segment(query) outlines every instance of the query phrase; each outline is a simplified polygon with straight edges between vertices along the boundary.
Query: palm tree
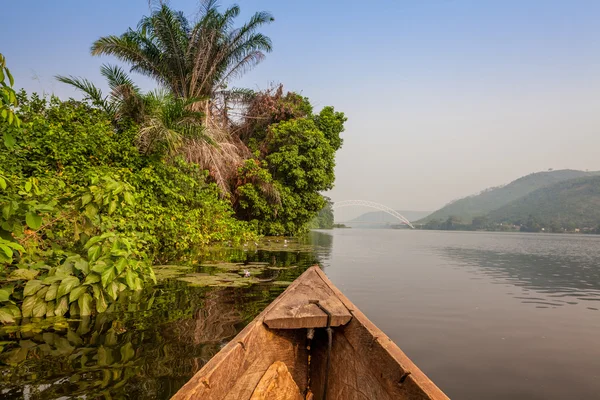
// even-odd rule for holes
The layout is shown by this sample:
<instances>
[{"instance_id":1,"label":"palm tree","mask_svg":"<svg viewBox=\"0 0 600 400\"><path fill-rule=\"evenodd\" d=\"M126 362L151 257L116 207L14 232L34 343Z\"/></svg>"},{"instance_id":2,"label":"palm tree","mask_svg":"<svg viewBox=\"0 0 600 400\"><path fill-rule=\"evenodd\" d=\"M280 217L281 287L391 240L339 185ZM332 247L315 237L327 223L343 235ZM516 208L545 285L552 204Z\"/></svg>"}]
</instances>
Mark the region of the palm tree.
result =
<instances>
[{"instance_id":1,"label":"palm tree","mask_svg":"<svg viewBox=\"0 0 600 400\"><path fill-rule=\"evenodd\" d=\"M216 0L202 0L198 20L192 23L180 12L174 11L161 1L154 2L154 7L150 16L142 18L136 30L130 29L119 37L114 35L102 37L92 44L91 55L112 55L132 66L130 70L149 76L168 89L178 98L215 98L218 92L224 90L230 80L240 76L263 60L266 52L273 50L270 38L256 31L262 26L274 20L269 12L257 12L244 24L238 28L234 28L234 22L240 12L239 6L234 5L221 13Z\"/></svg>"}]
</instances>

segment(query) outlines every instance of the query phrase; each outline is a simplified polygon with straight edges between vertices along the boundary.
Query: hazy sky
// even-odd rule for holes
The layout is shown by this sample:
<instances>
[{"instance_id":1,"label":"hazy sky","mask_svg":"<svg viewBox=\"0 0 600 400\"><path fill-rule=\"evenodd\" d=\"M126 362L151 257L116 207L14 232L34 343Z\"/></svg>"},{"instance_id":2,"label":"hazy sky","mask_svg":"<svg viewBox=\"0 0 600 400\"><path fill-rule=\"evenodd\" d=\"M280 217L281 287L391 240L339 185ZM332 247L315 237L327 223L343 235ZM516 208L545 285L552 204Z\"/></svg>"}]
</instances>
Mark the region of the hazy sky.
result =
<instances>
[{"instance_id":1,"label":"hazy sky","mask_svg":"<svg viewBox=\"0 0 600 400\"><path fill-rule=\"evenodd\" d=\"M335 200L360 199L376 201L397 209L433 210L454 199L548 168L600 170L600 1L464 0L327 1L240 0L244 21L253 11L266 10L274 14L276 21L262 31L273 39L274 50L261 65L233 85L264 89L273 81L309 97L316 109L331 104L348 116L343 148L337 155L336 188L328 194ZM119 34L136 25L141 16L148 13L147 0L119 0L87 1L75 0L41 1L22 0L5 3L0 31L3 52L19 86L35 91L79 98L79 94L52 79L57 74L84 76L102 85L98 70L101 64L115 59L90 57L89 45L101 35ZM171 6L193 16L196 0L171 0ZM136 79L143 88L153 88L153 83L142 77Z\"/></svg>"}]
</instances>

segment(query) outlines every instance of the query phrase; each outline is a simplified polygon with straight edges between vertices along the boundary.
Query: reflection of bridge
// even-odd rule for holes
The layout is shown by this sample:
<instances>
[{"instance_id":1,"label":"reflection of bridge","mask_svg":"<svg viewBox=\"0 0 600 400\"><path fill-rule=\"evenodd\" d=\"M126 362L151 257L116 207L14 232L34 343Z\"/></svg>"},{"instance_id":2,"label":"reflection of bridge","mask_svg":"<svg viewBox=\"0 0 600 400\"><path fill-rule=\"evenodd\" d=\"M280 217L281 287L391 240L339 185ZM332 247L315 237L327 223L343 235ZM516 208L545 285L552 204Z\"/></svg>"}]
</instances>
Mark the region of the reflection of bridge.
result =
<instances>
[{"instance_id":1,"label":"reflection of bridge","mask_svg":"<svg viewBox=\"0 0 600 400\"><path fill-rule=\"evenodd\" d=\"M372 208L381 211L385 212L390 215L396 218L402 223L407 225L414 229L414 227L409 220L396 211L384 205L377 203L369 201L361 200L346 200L333 203L333 209L351 206L360 206Z\"/></svg>"}]
</instances>

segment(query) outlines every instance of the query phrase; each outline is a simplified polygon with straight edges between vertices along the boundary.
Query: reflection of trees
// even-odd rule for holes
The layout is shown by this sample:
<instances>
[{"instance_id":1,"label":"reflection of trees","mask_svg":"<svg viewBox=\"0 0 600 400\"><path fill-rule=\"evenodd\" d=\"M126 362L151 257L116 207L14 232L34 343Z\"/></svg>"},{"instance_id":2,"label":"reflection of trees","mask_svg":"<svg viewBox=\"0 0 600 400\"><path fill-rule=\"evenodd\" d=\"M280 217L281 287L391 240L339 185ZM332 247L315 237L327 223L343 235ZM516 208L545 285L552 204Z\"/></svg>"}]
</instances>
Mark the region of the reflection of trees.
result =
<instances>
[{"instance_id":1,"label":"reflection of trees","mask_svg":"<svg viewBox=\"0 0 600 400\"><path fill-rule=\"evenodd\" d=\"M76 321L63 322L64 326L53 325L49 320L21 322L21 327L7 327L0 329L0 381L3 399L21 399L28 391L33 399L75 398L79 396L146 399L168 399L249 322L286 288L266 282L247 288L196 288L175 280L168 280L155 287L120 298L111 308L111 312ZM317 260L311 252L290 252L243 251L231 249L231 253L221 250L221 254L207 254L207 258L213 260L219 257L226 260L268 262L279 269L269 270L263 275L270 280L292 281Z\"/></svg>"},{"instance_id":2,"label":"reflection of trees","mask_svg":"<svg viewBox=\"0 0 600 400\"><path fill-rule=\"evenodd\" d=\"M475 267L475 272L480 272L492 277L500 279L502 283L507 283L533 290L539 293L549 294L549 297L564 297L568 298L572 297L581 300L600 300L600 270L594 260L587 260L554 254L550 256L536 254L508 253L487 250L456 248L443 248L442 255L453 260L459 260L460 264ZM562 303L568 301L554 300Z\"/></svg>"}]
</instances>

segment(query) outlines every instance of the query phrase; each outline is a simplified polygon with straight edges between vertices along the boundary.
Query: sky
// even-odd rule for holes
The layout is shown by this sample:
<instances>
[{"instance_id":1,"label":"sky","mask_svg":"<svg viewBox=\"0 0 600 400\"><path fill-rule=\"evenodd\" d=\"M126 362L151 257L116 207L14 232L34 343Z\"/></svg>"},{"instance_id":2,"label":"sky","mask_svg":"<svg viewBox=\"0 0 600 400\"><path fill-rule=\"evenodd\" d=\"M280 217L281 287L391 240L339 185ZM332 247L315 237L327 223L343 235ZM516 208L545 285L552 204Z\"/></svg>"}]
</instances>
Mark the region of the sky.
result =
<instances>
[{"instance_id":1,"label":"sky","mask_svg":"<svg viewBox=\"0 0 600 400\"><path fill-rule=\"evenodd\" d=\"M343 146L337 155L335 188L326 194L336 201L357 199L374 201L401 210L435 210L450 201L510 181L532 172L562 168L600 170L600 1L517 0L490 1L470 0L322 1L240 0L240 24L256 11L271 11L276 21L261 30L273 40L274 49L259 66L231 85L261 90L277 82L308 97L316 110L330 104L348 116ZM22 0L4 5L0 50L5 56L18 86L39 93L53 93L62 98L81 98L78 93L53 79L56 74L83 76L102 86L99 67L115 58L90 56L90 44L100 36L122 33L149 12L147 0L60 1ZM171 0L169 5L193 17L197 9L197 0ZM152 89L156 85L145 77L135 76L141 88Z\"/></svg>"}]
</instances>

